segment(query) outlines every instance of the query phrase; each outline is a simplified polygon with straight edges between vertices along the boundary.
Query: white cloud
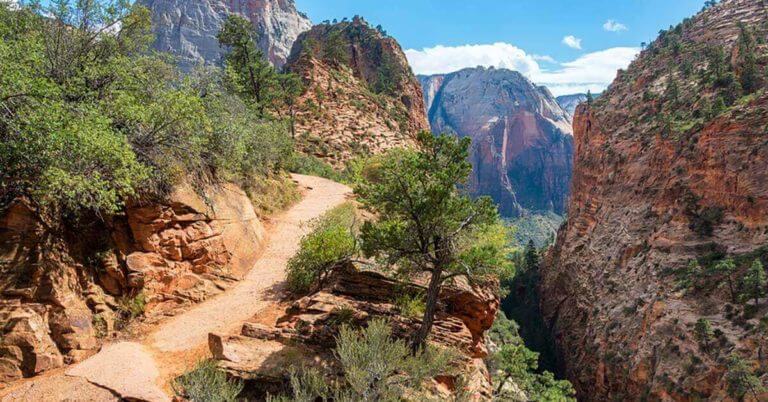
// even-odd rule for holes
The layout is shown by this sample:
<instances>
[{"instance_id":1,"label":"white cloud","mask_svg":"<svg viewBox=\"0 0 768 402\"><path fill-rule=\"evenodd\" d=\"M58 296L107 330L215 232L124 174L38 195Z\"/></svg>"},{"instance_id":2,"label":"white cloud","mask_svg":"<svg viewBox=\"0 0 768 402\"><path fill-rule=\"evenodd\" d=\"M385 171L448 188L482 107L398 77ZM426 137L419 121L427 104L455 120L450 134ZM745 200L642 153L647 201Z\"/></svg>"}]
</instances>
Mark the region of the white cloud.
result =
<instances>
[{"instance_id":1,"label":"white cloud","mask_svg":"<svg viewBox=\"0 0 768 402\"><path fill-rule=\"evenodd\" d=\"M586 54L574 60L559 64L549 57L530 55L520 48L508 43L497 43L489 45L469 45L452 47L440 46L419 50L410 49L405 52L415 73L427 75L448 73L467 68L482 66L487 67L505 68L521 72L537 84L547 86L556 96L588 91L601 92L614 80L618 69L626 68L639 52L639 48L619 47ZM555 65L551 68L541 68L539 61L551 61Z\"/></svg>"},{"instance_id":2,"label":"white cloud","mask_svg":"<svg viewBox=\"0 0 768 402\"><path fill-rule=\"evenodd\" d=\"M582 49L581 43L582 41L581 39L576 37L572 35L567 35L569 36L564 37L562 41L563 44L571 48L579 50Z\"/></svg>"},{"instance_id":3,"label":"white cloud","mask_svg":"<svg viewBox=\"0 0 768 402\"><path fill-rule=\"evenodd\" d=\"M627 31L628 27L625 25L614 20L608 20L603 26L604 30L611 32L616 32Z\"/></svg>"},{"instance_id":4,"label":"white cloud","mask_svg":"<svg viewBox=\"0 0 768 402\"><path fill-rule=\"evenodd\" d=\"M586 54L572 61L561 64L559 69L552 71L546 71L531 78L539 84L547 86L554 94L562 94L578 92L584 92L588 89L594 92L599 92L606 88L614 79L618 70L627 67L639 52L640 48L624 47L617 47Z\"/></svg>"},{"instance_id":5,"label":"white cloud","mask_svg":"<svg viewBox=\"0 0 768 402\"><path fill-rule=\"evenodd\" d=\"M535 58L514 45L499 42L494 44L478 45L468 45L449 47L440 45L430 48L419 50L410 49L405 51L407 57L414 71L418 74L430 75L454 72L466 68L479 66L505 68L518 71L524 74L531 74L537 72L539 67Z\"/></svg>"},{"instance_id":6,"label":"white cloud","mask_svg":"<svg viewBox=\"0 0 768 402\"><path fill-rule=\"evenodd\" d=\"M549 63L555 64L557 63L555 59L550 56L546 55L538 55L534 54L533 56L532 54L532 58L537 61L543 61Z\"/></svg>"}]
</instances>

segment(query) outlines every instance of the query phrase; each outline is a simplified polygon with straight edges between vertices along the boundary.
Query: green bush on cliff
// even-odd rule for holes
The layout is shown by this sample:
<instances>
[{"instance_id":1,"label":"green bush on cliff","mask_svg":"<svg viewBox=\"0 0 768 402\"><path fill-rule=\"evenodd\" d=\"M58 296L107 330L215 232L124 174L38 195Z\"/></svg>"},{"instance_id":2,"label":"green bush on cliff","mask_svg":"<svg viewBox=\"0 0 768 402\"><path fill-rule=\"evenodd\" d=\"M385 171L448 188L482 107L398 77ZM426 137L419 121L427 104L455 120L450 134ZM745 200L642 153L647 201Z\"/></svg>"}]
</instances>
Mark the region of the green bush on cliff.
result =
<instances>
[{"instance_id":1,"label":"green bush on cliff","mask_svg":"<svg viewBox=\"0 0 768 402\"><path fill-rule=\"evenodd\" d=\"M216 366L216 363L212 360L203 360L193 370L181 376L174 381L173 388L177 395L184 397L191 401L198 402L233 402L239 400L238 397L245 386L242 382L228 379L227 374Z\"/></svg>"},{"instance_id":2,"label":"green bush on cliff","mask_svg":"<svg viewBox=\"0 0 768 402\"><path fill-rule=\"evenodd\" d=\"M381 401L391 402L401 401L404 395L418 396L425 380L440 375L453 375L452 363L458 358L455 351L430 346L413 354L406 341L393 338L391 324L384 320L376 319L371 321L365 329L356 330L345 326L341 329L335 350L335 355L342 369L343 380L336 383L328 382L318 369L307 369L294 371L291 376L291 395L267 398L271 401Z\"/></svg>"},{"instance_id":3,"label":"green bush on cliff","mask_svg":"<svg viewBox=\"0 0 768 402\"><path fill-rule=\"evenodd\" d=\"M287 270L287 282L289 290L297 294L304 294L322 285L334 268L348 260L357 252L357 246L355 234L356 214L354 205L346 203L330 211L313 223L311 232L302 239L299 252L289 260Z\"/></svg>"}]
</instances>

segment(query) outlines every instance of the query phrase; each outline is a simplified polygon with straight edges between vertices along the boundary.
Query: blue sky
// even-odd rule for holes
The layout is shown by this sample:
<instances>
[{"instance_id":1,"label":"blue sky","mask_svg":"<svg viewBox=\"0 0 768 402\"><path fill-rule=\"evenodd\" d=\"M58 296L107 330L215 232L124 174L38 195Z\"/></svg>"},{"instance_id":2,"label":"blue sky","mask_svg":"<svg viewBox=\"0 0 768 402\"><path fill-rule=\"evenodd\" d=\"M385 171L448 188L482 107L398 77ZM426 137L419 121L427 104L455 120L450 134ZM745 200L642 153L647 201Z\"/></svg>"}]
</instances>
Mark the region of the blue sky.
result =
<instances>
[{"instance_id":1,"label":"blue sky","mask_svg":"<svg viewBox=\"0 0 768 402\"><path fill-rule=\"evenodd\" d=\"M614 78L616 69L626 66L636 53L641 42L653 40L660 29L676 24L701 9L704 0L436 0L296 0L297 7L317 23L323 20L361 15L374 25L380 24L403 45L416 73L442 73L477 65L494 65L519 70L536 82L548 86L557 94L601 90Z\"/></svg>"}]
</instances>

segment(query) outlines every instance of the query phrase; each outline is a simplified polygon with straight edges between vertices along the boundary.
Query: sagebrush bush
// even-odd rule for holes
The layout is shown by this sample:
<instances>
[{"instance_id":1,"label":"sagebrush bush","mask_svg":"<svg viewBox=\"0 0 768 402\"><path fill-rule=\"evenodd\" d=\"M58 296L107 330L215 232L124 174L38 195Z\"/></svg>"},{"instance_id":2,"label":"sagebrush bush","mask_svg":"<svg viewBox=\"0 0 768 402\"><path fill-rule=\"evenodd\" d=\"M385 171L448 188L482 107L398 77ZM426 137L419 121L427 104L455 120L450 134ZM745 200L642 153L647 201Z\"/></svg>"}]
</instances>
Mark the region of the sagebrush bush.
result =
<instances>
[{"instance_id":1,"label":"sagebrush bush","mask_svg":"<svg viewBox=\"0 0 768 402\"><path fill-rule=\"evenodd\" d=\"M289 290L297 294L304 294L321 285L334 268L350 258L356 253L357 249L355 230L356 220L356 211L354 205L350 203L346 203L328 212L323 216L312 223L312 231L302 239L299 252L288 262L287 273L287 282Z\"/></svg>"},{"instance_id":2,"label":"sagebrush bush","mask_svg":"<svg viewBox=\"0 0 768 402\"><path fill-rule=\"evenodd\" d=\"M304 369L291 374L292 398L284 397L269 399L278 401L400 401L404 395L418 394L425 380L440 375L454 375L452 366L458 356L454 350L428 347L413 354L405 341L393 337L391 323L381 319L373 319L365 329L353 329L346 326L342 328L338 337L335 355L343 370L343 381L336 383L329 383L318 369Z\"/></svg>"},{"instance_id":3,"label":"sagebrush bush","mask_svg":"<svg viewBox=\"0 0 768 402\"><path fill-rule=\"evenodd\" d=\"M174 391L179 395L193 402L235 402L244 388L244 384L240 381L228 379L227 374L216 366L216 363L212 360L206 360L201 362L191 371L177 378L173 384Z\"/></svg>"}]
</instances>

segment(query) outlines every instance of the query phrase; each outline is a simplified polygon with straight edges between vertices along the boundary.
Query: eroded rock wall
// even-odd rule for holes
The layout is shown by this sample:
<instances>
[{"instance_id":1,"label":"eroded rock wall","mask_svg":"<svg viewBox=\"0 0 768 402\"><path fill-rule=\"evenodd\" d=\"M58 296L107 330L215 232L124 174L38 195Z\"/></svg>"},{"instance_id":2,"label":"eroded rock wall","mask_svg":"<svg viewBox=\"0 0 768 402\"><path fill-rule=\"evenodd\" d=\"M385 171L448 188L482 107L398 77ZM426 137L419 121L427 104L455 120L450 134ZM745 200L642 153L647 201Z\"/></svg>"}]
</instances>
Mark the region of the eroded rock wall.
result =
<instances>
[{"instance_id":1,"label":"eroded rock wall","mask_svg":"<svg viewBox=\"0 0 768 402\"><path fill-rule=\"evenodd\" d=\"M25 200L18 200L0 214L0 323L0 384L36 375L63 365L80 361L98 349L102 338L109 335L124 316L126 303L140 296L146 316L170 314L180 307L201 301L225 289L245 274L257 257L264 235L264 228L245 193L233 185L220 185L197 192L186 186L177 187L167 202L128 206L124 215L104 220L96 218L73 224L44 220Z\"/></svg>"}]
</instances>

